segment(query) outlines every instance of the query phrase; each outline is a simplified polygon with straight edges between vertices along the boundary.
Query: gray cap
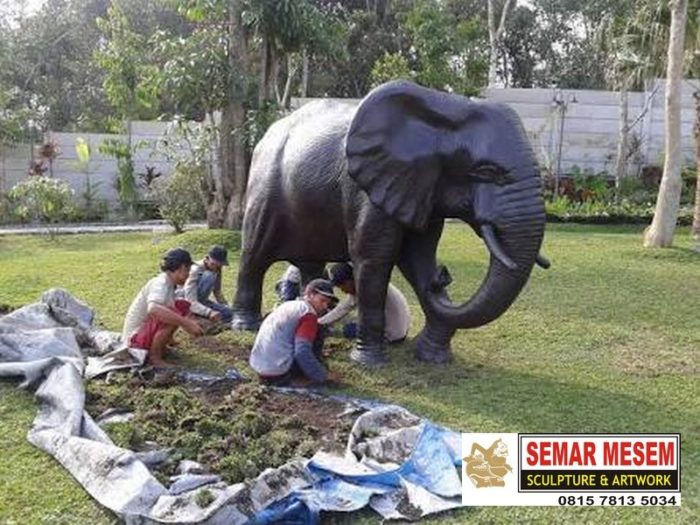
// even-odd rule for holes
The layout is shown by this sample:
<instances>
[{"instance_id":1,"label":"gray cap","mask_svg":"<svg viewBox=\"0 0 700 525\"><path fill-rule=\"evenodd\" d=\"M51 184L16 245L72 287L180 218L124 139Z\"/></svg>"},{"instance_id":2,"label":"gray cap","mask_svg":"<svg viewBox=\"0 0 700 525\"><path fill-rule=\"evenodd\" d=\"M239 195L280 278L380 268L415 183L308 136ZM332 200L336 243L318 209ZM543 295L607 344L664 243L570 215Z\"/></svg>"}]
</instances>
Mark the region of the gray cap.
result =
<instances>
[{"instance_id":1,"label":"gray cap","mask_svg":"<svg viewBox=\"0 0 700 525\"><path fill-rule=\"evenodd\" d=\"M335 301L338 301L338 298L334 295L333 290L333 286L330 281L321 278L317 278L309 282L307 286L308 291L317 293L325 296Z\"/></svg>"}]
</instances>

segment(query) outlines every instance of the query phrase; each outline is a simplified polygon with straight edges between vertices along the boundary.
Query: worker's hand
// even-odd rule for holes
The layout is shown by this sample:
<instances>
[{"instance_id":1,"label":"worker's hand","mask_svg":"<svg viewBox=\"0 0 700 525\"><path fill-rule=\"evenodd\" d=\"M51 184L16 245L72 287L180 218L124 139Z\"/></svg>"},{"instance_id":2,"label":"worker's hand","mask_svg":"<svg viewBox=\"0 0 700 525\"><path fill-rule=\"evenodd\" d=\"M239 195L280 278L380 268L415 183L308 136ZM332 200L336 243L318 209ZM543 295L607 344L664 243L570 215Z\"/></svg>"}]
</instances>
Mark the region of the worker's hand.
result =
<instances>
[{"instance_id":1,"label":"worker's hand","mask_svg":"<svg viewBox=\"0 0 700 525\"><path fill-rule=\"evenodd\" d=\"M217 311L212 311L209 316L209 319L212 321L219 322L221 319L221 313Z\"/></svg>"},{"instance_id":2,"label":"worker's hand","mask_svg":"<svg viewBox=\"0 0 700 525\"><path fill-rule=\"evenodd\" d=\"M197 337L203 335L203 330L201 326L193 319L189 318L185 318L183 327L187 332L193 336Z\"/></svg>"}]
</instances>

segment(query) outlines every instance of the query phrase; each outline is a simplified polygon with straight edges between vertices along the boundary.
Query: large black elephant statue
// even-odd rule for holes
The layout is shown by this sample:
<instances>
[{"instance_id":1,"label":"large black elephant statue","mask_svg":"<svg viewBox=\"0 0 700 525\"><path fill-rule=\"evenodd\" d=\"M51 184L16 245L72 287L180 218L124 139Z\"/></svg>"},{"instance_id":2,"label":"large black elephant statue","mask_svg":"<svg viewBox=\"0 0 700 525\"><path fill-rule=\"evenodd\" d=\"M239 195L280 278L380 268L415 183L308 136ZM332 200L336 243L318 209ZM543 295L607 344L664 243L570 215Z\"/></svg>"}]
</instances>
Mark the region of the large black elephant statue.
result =
<instances>
[{"instance_id":1,"label":"large black elephant statue","mask_svg":"<svg viewBox=\"0 0 700 525\"><path fill-rule=\"evenodd\" d=\"M383 341L384 301L393 268L396 264L414 289L427 322L414 342L418 359L439 363L450 359L450 341L456 329L482 326L497 318L507 310L527 282L534 263L547 264L539 254L546 222L538 165L520 120L509 107L424 88L406 81L394 81L375 88L357 106L331 101L318 101L306 105L272 125L254 151L247 192L247 205L243 224L241 257L234 307L233 329L255 329L259 326L263 277L270 264L283 259L300 267L304 280L321 274L325 262L351 260L354 266L358 306L358 340L351 358L369 365L386 360ZM436 251L446 217L468 222L491 250L488 272L477 292L464 304L454 306L445 289L451 279L445 267L436 264Z\"/></svg>"}]
</instances>

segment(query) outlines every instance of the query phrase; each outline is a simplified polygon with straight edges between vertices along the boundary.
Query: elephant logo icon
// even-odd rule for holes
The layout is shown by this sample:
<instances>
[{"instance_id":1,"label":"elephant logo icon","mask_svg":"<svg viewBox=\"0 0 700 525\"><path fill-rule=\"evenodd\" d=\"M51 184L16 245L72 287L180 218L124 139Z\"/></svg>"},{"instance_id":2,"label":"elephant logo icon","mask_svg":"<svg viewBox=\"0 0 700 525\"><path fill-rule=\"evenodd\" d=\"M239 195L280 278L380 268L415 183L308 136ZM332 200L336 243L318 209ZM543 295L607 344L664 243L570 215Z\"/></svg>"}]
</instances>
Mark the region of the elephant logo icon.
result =
<instances>
[{"instance_id":1,"label":"elephant logo icon","mask_svg":"<svg viewBox=\"0 0 700 525\"><path fill-rule=\"evenodd\" d=\"M505 487L505 477L508 472L512 472L512 467L507 463L508 451L508 447L501 439L497 439L488 449L475 442L473 442L469 456L463 458L467 475L476 488L491 487Z\"/></svg>"}]
</instances>

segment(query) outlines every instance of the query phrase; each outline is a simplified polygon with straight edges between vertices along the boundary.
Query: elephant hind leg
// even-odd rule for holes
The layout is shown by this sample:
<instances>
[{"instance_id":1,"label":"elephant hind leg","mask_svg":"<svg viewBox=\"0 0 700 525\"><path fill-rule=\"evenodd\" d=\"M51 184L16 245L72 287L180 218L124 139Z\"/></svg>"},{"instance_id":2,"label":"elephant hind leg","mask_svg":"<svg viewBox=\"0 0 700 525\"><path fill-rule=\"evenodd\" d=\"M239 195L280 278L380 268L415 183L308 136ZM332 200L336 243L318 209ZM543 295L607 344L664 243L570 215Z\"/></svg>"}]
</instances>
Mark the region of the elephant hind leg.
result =
<instances>
[{"instance_id":1,"label":"elephant hind leg","mask_svg":"<svg viewBox=\"0 0 700 525\"><path fill-rule=\"evenodd\" d=\"M265 274L272 262L271 260L262 259L253 255L249 251L242 254L240 261L235 298L233 306L233 319L231 325L232 329L242 331L247 330L256 332L262 321L261 309L262 299L262 289Z\"/></svg>"}]
</instances>

